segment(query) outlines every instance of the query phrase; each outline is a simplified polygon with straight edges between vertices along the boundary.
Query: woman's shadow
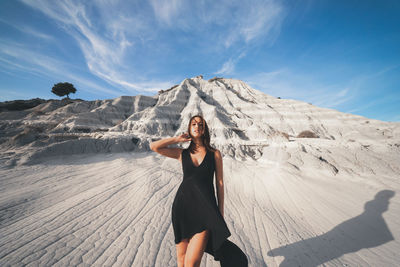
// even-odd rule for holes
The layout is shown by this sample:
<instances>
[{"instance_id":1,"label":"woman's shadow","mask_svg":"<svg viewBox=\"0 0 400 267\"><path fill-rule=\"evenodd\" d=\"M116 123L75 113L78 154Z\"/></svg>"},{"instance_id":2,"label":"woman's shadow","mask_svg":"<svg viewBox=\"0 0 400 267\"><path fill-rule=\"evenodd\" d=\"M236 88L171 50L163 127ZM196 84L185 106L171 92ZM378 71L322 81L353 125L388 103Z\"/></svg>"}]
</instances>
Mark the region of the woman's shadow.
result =
<instances>
[{"instance_id":1,"label":"woman's shadow","mask_svg":"<svg viewBox=\"0 0 400 267\"><path fill-rule=\"evenodd\" d=\"M388 210L389 201L396 193L390 190L382 190L376 194L374 199L365 203L364 209L363 213L338 225L324 234L311 238L303 240L271 250L266 254L273 257L278 256L283 256L285 260L278 266L282 267L291 266L317 266L348 253L359 251L359 249L377 247L394 239L382 215L382 213Z\"/></svg>"}]
</instances>

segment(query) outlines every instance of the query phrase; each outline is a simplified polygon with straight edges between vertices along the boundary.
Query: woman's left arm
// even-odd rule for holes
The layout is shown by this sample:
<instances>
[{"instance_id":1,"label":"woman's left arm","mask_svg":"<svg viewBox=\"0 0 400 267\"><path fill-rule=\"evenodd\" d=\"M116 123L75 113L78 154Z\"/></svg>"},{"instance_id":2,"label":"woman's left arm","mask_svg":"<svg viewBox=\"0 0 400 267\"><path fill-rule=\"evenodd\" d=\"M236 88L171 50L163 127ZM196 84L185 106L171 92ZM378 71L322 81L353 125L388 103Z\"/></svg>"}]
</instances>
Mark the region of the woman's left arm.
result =
<instances>
[{"instance_id":1,"label":"woman's left arm","mask_svg":"<svg viewBox=\"0 0 400 267\"><path fill-rule=\"evenodd\" d=\"M215 156L216 176L216 184L218 203L218 207L223 217L224 215L224 191L223 172L223 163L221 154L219 150L216 150L214 154Z\"/></svg>"}]
</instances>

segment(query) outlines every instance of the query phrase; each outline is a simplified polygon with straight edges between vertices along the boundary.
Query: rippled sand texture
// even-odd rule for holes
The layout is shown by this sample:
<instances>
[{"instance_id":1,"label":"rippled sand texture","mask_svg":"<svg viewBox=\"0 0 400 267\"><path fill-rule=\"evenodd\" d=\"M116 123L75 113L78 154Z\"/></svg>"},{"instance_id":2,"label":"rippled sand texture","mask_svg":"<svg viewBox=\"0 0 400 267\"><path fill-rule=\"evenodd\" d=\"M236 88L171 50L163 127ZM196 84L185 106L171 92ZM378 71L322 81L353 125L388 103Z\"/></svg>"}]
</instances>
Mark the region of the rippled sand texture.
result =
<instances>
[{"instance_id":1,"label":"rippled sand texture","mask_svg":"<svg viewBox=\"0 0 400 267\"><path fill-rule=\"evenodd\" d=\"M150 153L124 153L93 156L59 157L42 164L0 171L1 183L0 265L76 266L176 266L176 258L170 214L173 197L182 178L180 164L177 160L162 158ZM277 161L260 163L253 161L242 162L228 158L224 160L225 172L225 218L232 235L229 239L235 242L248 255L250 266L313 266L324 263L328 266L395 266L399 259L397 253L400 249L398 177L384 173L372 174L367 171L356 174L334 174L325 168L307 168L299 172L289 164ZM219 266L207 253L201 266ZM276 148L277 159L284 152ZM375 199L378 192L384 192L382 197Z\"/></svg>"}]
</instances>

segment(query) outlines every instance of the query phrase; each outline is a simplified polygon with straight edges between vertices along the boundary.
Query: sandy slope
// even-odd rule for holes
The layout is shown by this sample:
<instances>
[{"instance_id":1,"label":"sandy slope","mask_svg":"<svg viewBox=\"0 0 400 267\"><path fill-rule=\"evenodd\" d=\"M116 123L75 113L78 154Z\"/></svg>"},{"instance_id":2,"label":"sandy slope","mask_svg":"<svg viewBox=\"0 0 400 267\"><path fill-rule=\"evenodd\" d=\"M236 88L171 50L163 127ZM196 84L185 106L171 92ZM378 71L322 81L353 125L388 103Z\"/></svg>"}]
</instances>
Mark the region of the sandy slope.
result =
<instances>
[{"instance_id":1,"label":"sandy slope","mask_svg":"<svg viewBox=\"0 0 400 267\"><path fill-rule=\"evenodd\" d=\"M180 162L148 153L101 154L92 156L73 156L52 158L42 164L1 170L0 198L1 216L0 266L30 264L63 266L67 265L120 266L177 266L170 214L171 205L182 176ZM252 266L314 266L323 263L327 266L395 266L399 260L400 242L400 223L399 178L387 174L385 170L378 170L373 174L367 171L351 174L342 170L337 174L325 169L303 167L303 171L299 172L287 162L288 149L277 146L270 148L275 162L265 158L258 161L240 161L224 158L225 196L225 219L232 233L230 239L245 251ZM220 266L208 255L203 259L202 266ZM374 200L379 191L381 196Z\"/></svg>"},{"instance_id":2,"label":"sandy slope","mask_svg":"<svg viewBox=\"0 0 400 267\"><path fill-rule=\"evenodd\" d=\"M92 101L72 100L48 101L28 110L0 112L0 266L16 265L63 266L176 266L176 254L170 215L172 202L182 177L179 161L162 157L149 151L148 144L151 140L178 135L186 130L189 117L202 112L209 126L212 144L224 154L225 203L225 218L232 235L229 239L236 243L248 255L250 266L398 266L400 246L400 200L400 123L383 122L316 106L299 101L275 98L253 89L241 81L230 79L216 79L209 81L196 77L183 80L179 85L156 96L123 96L113 99ZM319 138L296 138L304 129L314 132ZM202 266L220 266L207 255L203 260Z\"/></svg>"}]
</instances>

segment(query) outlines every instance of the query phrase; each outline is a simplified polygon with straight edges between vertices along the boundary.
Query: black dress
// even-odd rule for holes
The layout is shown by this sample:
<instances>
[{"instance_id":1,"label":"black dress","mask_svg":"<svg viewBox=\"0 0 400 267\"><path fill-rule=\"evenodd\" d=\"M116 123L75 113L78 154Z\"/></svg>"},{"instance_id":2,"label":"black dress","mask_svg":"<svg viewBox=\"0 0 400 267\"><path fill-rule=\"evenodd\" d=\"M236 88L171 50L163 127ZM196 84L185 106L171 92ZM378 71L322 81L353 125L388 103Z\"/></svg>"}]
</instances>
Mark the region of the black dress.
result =
<instances>
[{"instance_id":1,"label":"black dress","mask_svg":"<svg viewBox=\"0 0 400 267\"><path fill-rule=\"evenodd\" d=\"M248 261L246 255L233 243L227 239L231 234L217 205L213 181L215 167L214 152L207 150L206 154L200 165L196 167L193 163L189 153L189 149L182 150L182 158L183 180L178 189L172 205L172 221L175 238L175 243L178 244L182 239L191 237L195 234L208 229L210 233L207 245L206 244L205 252L213 256L215 261L220 261L221 266L248 266Z\"/></svg>"}]
</instances>

